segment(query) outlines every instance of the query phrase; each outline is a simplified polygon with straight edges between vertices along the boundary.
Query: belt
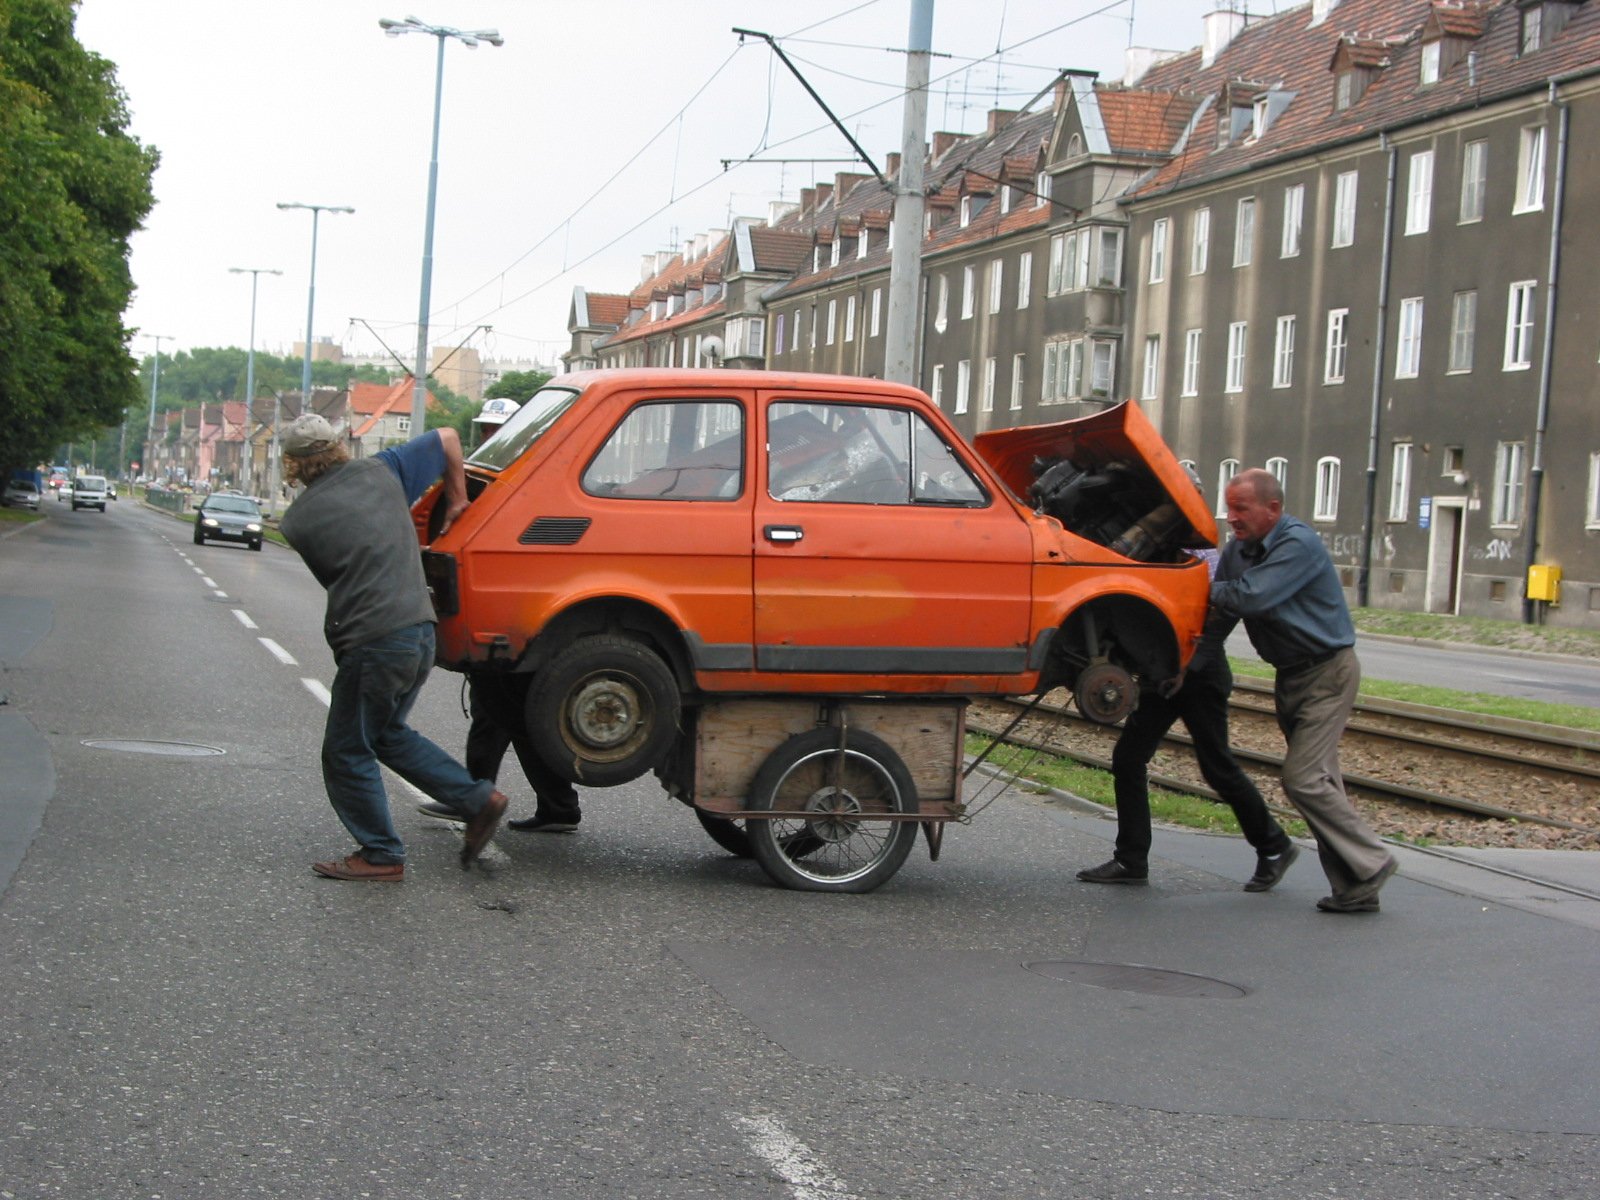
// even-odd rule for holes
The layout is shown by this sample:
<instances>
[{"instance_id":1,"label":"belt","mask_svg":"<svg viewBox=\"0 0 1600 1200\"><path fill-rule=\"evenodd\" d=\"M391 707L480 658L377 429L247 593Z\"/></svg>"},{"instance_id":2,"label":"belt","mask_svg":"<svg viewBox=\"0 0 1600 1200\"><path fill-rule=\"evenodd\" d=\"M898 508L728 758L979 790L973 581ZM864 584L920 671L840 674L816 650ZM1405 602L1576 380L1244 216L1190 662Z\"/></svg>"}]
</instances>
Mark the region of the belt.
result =
<instances>
[{"instance_id":1,"label":"belt","mask_svg":"<svg viewBox=\"0 0 1600 1200\"><path fill-rule=\"evenodd\" d=\"M1348 647L1336 647L1325 652L1290 663L1278 665L1276 669L1279 673L1296 673L1319 666L1331 660Z\"/></svg>"}]
</instances>

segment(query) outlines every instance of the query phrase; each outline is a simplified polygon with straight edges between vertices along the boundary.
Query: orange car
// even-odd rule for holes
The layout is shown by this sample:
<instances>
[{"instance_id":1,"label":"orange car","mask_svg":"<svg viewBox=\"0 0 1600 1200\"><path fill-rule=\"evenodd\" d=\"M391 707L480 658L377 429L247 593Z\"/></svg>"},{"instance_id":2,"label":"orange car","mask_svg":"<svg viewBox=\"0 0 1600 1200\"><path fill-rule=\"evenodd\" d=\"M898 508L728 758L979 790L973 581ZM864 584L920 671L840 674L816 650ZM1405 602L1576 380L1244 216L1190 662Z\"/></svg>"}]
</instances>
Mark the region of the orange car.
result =
<instances>
[{"instance_id":1,"label":"orange car","mask_svg":"<svg viewBox=\"0 0 1600 1200\"><path fill-rule=\"evenodd\" d=\"M443 537L430 536L434 491L414 510L439 620L438 663L452 670L535 672L527 707L529 734L555 769L594 787L624 782L650 771L670 751L683 709L726 695L935 696L1026 694L1066 685L1089 714L1115 721L1132 705L1135 675L1166 679L1189 660L1206 611L1207 568L1184 550L1215 545L1215 523L1192 480L1131 402L1073 422L984 433L970 447L921 391L862 377L638 368L560 375L529 400L468 461L469 508Z\"/></svg>"}]
</instances>

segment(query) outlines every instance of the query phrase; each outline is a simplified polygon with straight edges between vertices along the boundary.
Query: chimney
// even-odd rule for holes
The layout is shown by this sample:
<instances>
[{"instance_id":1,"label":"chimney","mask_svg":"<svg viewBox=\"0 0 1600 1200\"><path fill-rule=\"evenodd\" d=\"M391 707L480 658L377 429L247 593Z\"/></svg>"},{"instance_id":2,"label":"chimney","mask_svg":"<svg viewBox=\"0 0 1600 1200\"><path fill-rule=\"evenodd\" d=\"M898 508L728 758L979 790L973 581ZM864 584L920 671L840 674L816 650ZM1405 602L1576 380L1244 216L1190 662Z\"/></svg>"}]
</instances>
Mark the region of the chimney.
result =
<instances>
[{"instance_id":1,"label":"chimney","mask_svg":"<svg viewBox=\"0 0 1600 1200\"><path fill-rule=\"evenodd\" d=\"M656 264L655 273L658 274L666 270L676 256L676 252L669 250L661 250L656 252Z\"/></svg>"},{"instance_id":2,"label":"chimney","mask_svg":"<svg viewBox=\"0 0 1600 1200\"><path fill-rule=\"evenodd\" d=\"M834 195L834 189L832 183L818 183L815 188L816 200L818 210L825 206Z\"/></svg>"},{"instance_id":3,"label":"chimney","mask_svg":"<svg viewBox=\"0 0 1600 1200\"><path fill-rule=\"evenodd\" d=\"M1309 27L1314 27L1323 23L1333 8L1337 7L1339 0L1312 0L1312 18Z\"/></svg>"},{"instance_id":4,"label":"chimney","mask_svg":"<svg viewBox=\"0 0 1600 1200\"><path fill-rule=\"evenodd\" d=\"M987 136L994 137L1008 121L1016 115L1016 110L990 109L987 115Z\"/></svg>"},{"instance_id":5,"label":"chimney","mask_svg":"<svg viewBox=\"0 0 1600 1200\"><path fill-rule=\"evenodd\" d=\"M1215 11L1203 16L1203 27L1202 68L1209 67L1245 26L1248 17L1243 12Z\"/></svg>"},{"instance_id":6,"label":"chimney","mask_svg":"<svg viewBox=\"0 0 1600 1200\"><path fill-rule=\"evenodd\" d=\"M965 135L952 132L935 132L933 136L933 157L936 161L943 156L948 150L965 139Z\"/></svg>"},{"instance_id":7,"label":"chimney","mask_svg":"<svg viewBox=\"0 0 1600 1200\"><path fill-rule=\"evenodd\" d=\"M645 282L652 278L656 271L656 256L652 253L647 253L642 256L640 282Z\"/></svg>"},{"instance_id":8,"label":"chimney","mask_svg":"<svg viewBox=\"0 0 1600 1200\"><path fill-rule=\"evenodd\" d=\"M1134 87L1148 72L1155 65L1177 56L1179 52L1143 47L1130 47L1125 50L1125 69L1122 83L1124 87Z\"/></svg>"},{"instance_id":9,"label":"chimney","mask_svg":"<svg viewBox=\"0 0 1600 1200\"><path fill-rule=\"evenodd\" d=\"M886 155L885 176L891 180L896 178L899 172L901 163L901 153L897 151L891 151Z\"/></svg>"},{"instance_id":10,"label":"chimney","mask_svg":"<svg viewBox=\"0 0 1600 1200\"><path fill-rule=\"evenodd\" d=\"M768 227L775 226L786 217L796 211L797 206L791 202L781 201L770 201L767 222Z\"/></svg>"},{"instance_id":11,"label":"chimney","mask_svg":"<svg viewBox=\"0 0 1600 1200\"><path fill-rule=\"evenodd\" d=\"M816 189L808 187L801 189L801 196L800 205L802 213L809 213L813 211L816 199Z\"/></svg>"}]
</instances>

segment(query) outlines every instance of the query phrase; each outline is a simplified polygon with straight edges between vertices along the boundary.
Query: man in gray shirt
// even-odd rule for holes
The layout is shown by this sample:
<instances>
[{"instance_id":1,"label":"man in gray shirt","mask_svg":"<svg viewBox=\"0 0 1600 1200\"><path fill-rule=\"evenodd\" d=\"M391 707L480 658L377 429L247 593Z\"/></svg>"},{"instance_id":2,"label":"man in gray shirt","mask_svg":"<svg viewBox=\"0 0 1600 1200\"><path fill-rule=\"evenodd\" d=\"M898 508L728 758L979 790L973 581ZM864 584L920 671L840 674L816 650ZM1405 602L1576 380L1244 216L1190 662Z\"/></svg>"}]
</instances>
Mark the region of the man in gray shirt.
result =
<instances>
[{"instance_id":1,"label":"man in gray shirt","mask_svg":"<svg viewBox=\"0 0 1600 1200\"><path fill-rule=\"evenodd\" d=\"M1223 550L1211 592L1212 608L1243 621L1256 652L1276 668L1275 697L1278 722L1287 742L1282 781L1285 792L1311 828L1333 894L1318 901L1319 910L1336 913L1378 912L1378 893L1398 865L1347 798L1339 765L1338 745L1359 689L1360 667L1353 649L1355 634L1334 564L1319 537L1306 524L1284 513L1282 487L1272 474L1255 468L1235 476L1226 489L1227 522L1236 537Z\"/></svg>"},{"instance_id":2,"label":"man in gray shirt","mask_svg":"<svg viewBox=\"0 0 1600 1200\"><path fill-rule=\"evenodd\" d=\"M454 429L436 430L370 458L353 460L338 434L325 418L307 413L288 424L281 440L286 479L306 486L282 519L280 530L329 594L323 630L335 657L336 669L321 756L325 787L336 814L359 845L344 859L313 863L314 872L334 879L381 882L403 879L406 849L395 829L378 764L386 765L418 789L467 816L461 862L465 869L491 839L508 801L489 780L476 780L459 763L405 722L434 662L434 613L424 576L410 506L442 475L445 529L467 508L462 451Z\"/></svg>"}]
</instances>

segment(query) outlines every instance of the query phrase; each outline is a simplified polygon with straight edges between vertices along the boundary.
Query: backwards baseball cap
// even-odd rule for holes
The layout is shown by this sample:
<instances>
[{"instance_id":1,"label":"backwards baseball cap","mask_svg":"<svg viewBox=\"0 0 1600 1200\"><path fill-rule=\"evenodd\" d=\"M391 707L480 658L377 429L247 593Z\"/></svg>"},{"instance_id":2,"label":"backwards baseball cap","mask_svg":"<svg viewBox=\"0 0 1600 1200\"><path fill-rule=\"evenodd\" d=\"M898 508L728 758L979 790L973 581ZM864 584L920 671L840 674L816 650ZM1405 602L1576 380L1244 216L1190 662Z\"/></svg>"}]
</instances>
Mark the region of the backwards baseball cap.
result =
<instances>
[{"instance_id":1,"label":"backwards baseball cap","mask_svg":"<svg viewBox=\"0 0 1600 1200\"><path fill-rule=\"evenodd\" d=\"M281 438L282 454L292 457L308 457L325 451L337 444L339 435L333 426L323 417L314 413L305 413L291 421L284 429Z\"/></svg>"}]
</instances>

